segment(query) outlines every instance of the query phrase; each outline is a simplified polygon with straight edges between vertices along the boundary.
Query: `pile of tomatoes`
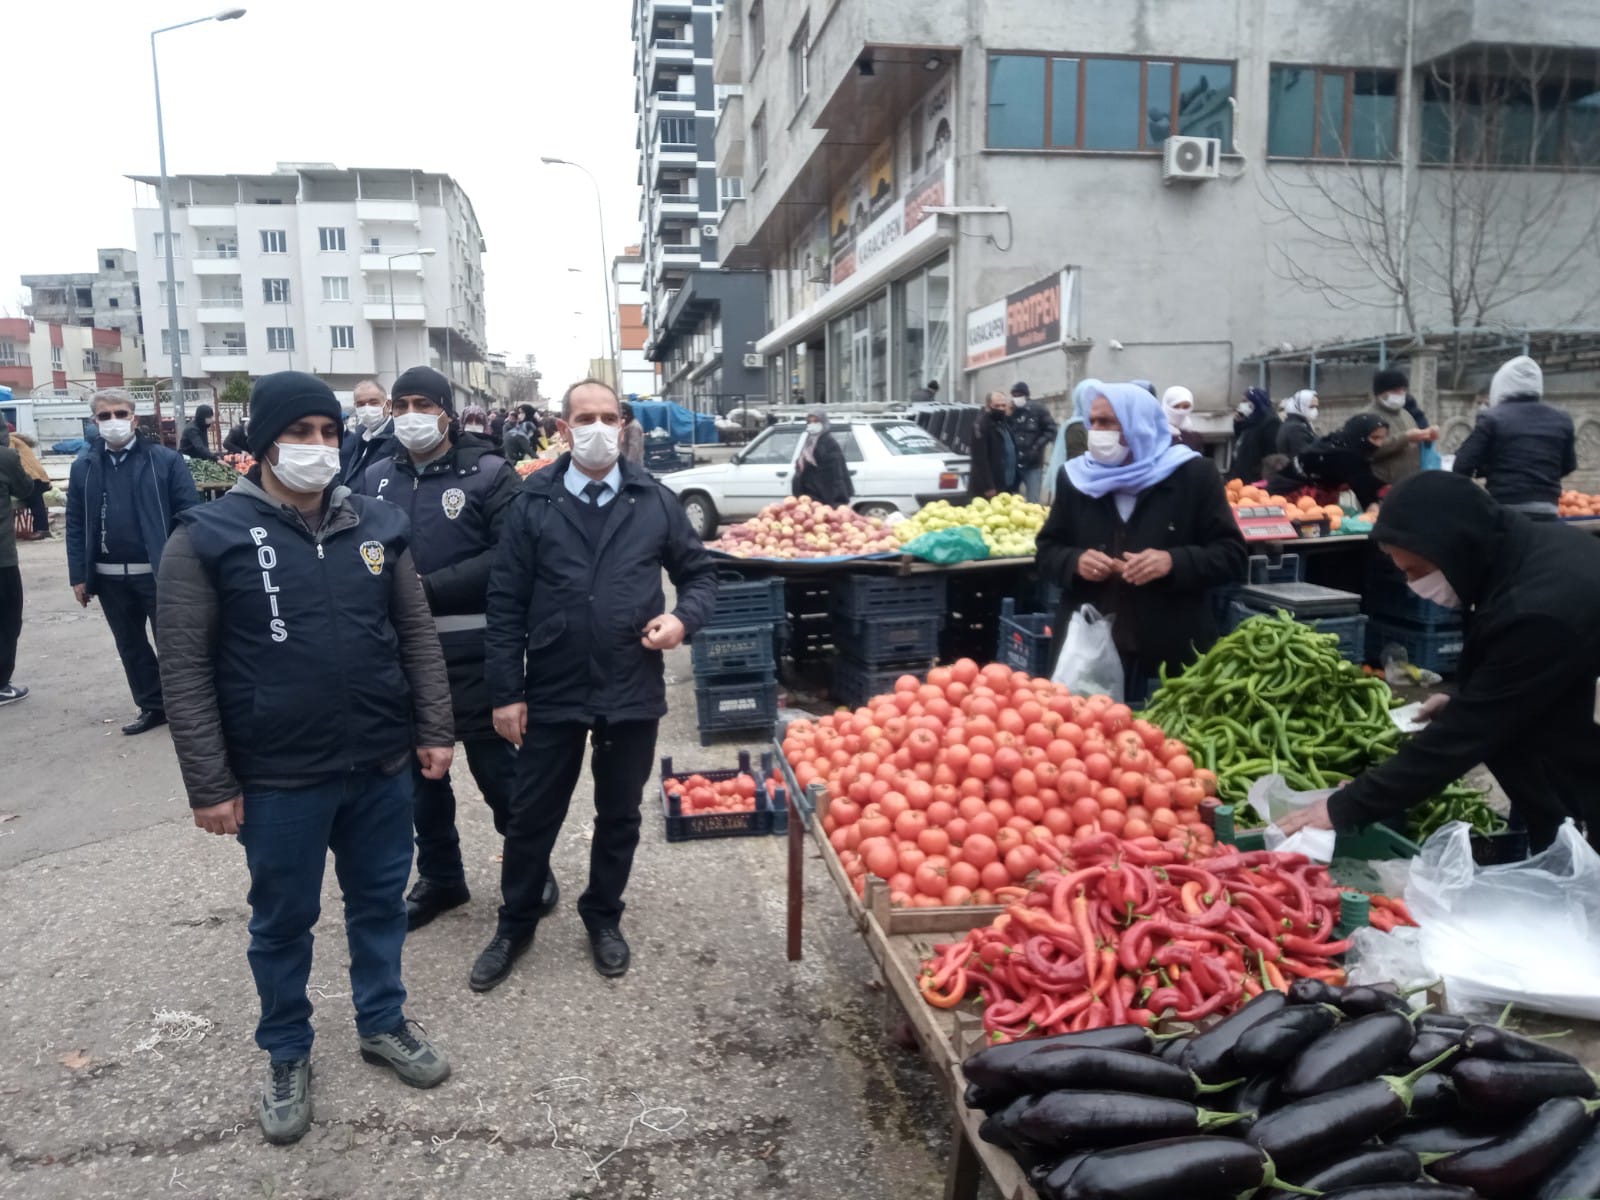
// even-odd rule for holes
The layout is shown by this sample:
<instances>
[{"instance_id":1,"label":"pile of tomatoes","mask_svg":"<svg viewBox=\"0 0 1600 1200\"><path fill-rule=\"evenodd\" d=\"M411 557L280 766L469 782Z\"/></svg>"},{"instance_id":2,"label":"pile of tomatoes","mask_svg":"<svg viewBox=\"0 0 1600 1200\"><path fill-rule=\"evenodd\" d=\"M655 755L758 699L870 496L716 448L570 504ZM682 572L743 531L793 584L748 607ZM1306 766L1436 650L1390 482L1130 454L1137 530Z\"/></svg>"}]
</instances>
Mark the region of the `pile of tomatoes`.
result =
<instances>
[{"instance_id":1,"label":"pile of tomatoes","mask_svg":"<svg viewBox=\"0 0 1600 1200\"><path fill-rule=\"evenodd\" d=\"M1082 698L1043 678L966 659L930 670L925 680L906 674L893 691L856 710L790 724L782 747L801 788L821 780L830 795L822 826L859 895L869 874L887 881L894 904L921 907L1006 903L1045 862L1069 852L1074 842L1105 833L1128 839L1153 837L1193 858L1209 854L1215 835L1200 819L1201 802L1215 792L1216 778L1194 764L1185 746L1105 696Z\"/></svg>"},{"instance_id":2,"label":"pile of tomatoes","mask_svg":"<svg viewBox=\"0 0 1600 1200\"><path fill-rule=\"evenodd\" d=\"M667 797L678 796L681 812L685 814L753 812L757 807L756 797L760 785L752 775L741 773L731 778L713 782L698 773L681 780L666 777L661 784Z\"/></svg>"}]
</instances>

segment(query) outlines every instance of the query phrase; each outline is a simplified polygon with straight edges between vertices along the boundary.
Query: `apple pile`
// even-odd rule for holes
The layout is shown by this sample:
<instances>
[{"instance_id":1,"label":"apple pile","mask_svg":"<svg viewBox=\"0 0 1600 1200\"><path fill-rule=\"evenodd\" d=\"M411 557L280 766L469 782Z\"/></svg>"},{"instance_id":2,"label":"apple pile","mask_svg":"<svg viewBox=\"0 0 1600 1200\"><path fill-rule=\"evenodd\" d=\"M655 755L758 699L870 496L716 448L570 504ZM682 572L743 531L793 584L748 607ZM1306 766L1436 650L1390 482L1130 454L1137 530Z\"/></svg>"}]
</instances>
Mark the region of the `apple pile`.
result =
<instances>
[{"instance_id":1,"label":"apple pile","mask_svg":"<svg viewBox=\"0 0 1600 1200\"><path fill-rule=\"evenodd\" d=\"M864 516L847 507L830 507L807 497L788 497L765 508L752 520L726 528L711 546L735 557L787 559L860 556L895 550L898 544L891 530L881 520Z\"/></svg>"},{"instance_id":2,"label":"apple pile","mask_svg":"<svg viewBox=\"0 0 1600 1200\"><path fill-rule=\"evenodd\" d=\"M966 525L978 528L993 557L1031 557L1036 553L1035 537L1049 513L1045 506L1029 503L1021 495L1002 493L991 499L979 496L964 506L955 506L944 500L935 501L925 506L913 517L896 525L894 533L902 545L925 533Z\"/></svg>"}]
</instances>

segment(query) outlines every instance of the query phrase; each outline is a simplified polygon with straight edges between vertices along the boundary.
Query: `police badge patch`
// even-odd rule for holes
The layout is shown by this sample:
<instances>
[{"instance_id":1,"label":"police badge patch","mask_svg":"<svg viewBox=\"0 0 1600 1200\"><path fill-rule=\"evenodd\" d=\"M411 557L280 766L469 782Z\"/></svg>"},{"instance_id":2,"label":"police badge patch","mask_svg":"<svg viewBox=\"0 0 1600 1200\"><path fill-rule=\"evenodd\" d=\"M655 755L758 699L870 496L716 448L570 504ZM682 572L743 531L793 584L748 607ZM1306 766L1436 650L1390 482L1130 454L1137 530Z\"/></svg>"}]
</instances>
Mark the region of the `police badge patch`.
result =
<instances>
[{"instance_id":1,"label":"police badge patch","mask_svg":"<svg viewBox=\"0 0 1600 1200\"><path fill-rule=\"evenodd\" d=\"M442 494L442 507L447 518L453 521L458 518L464 508L466 500L464 490L457 488L449 488Z\"/></svg>"},{"instance_id":2,"label":"police badge patch","mask_svg":"<svg viewBox=\"0 0 1600 1200\"><path fill-rule=\"evenodd\" d=\"M359 552L370 573L376 576L382 574L385 558L385 551L382 543L375 540L369 540L360 545Z\"/></svg>"}]
</instances>

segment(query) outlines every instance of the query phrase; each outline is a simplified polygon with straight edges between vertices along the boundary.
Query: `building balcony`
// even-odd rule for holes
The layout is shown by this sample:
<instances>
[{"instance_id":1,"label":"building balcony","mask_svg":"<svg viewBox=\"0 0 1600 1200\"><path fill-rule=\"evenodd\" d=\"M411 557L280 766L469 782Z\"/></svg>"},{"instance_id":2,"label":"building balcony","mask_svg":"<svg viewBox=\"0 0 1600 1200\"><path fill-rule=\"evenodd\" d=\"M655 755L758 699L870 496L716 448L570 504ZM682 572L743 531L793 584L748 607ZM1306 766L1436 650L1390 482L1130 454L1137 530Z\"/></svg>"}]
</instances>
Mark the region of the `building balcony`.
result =
<instances>
[{"instance_id":1,"label":"building balcony","mask_svg":"<svg viewBox=\"0 0 1600 1200\"><path fill-rule=\"evenodd\" d=\"M234 205L208 204L195 204L188 206L183 210L191 227L198 228L236 228L237 223L236 209Z\"/></svg>"},{"instance_id":2,"label":"building balcony","mask_svg":"<svg viewBox=\"0 0 1600 1200\"><path fill-rule=\"evenodd\" d=\"M652 268L657 278L673 273L681 273L701 266L700 247L695 245L671 244L655 241L652 250Z\"/></svg>"},{"instance_id":3,"label":"building balcony","mask_svg":"<svg viewBox=\"0 0 1600 1200\"><path fill-rule=\"evenodd\" d=\"M725 15L716 24L713 43L713 57L712 77L715 84L739 84L743 82L743 16Z\"/></svg>"},{"instance_id":4,"label":"building balcony","mask_svg":"<svg viewBox=\"0 0 1600 1200\"><path fill-rule=\"evenodd\" d=\"M232 297L203 297L198 301L197 316L201 324L239 324L245 320L245 298L241 295Z\"/></svg>"},{"instance_id":5,"label":"building balcony","mask_svg":"<svg viewBox=\"0 0 1600 1200\"><path fill-rule=\"evenodd\" d=\"M657 118L663 116L679 116L692 117L695 113L695 95L691 92L665 91L652 94L648 99L646 108L647 124L653 128Z\"/></svg>"},{"instance_id":6,"label":"building balcony","mask_svg":"<svg viewBox=\"0 0 1600 1200\"><path fill-rule=\"evenodd\" d=\"M677 39L657 39L652 42L646 53L647 85L651 91L663 88L668 80L676 80L677 75L693 71L693 42Z\"/></svg>"},{"instance_id":7,"label":"building balcony","mask_svg":"<svg viewBox=\"0 0 1600 1200\"><path fill-rule=\"evenodd\" d=\"M669 221L697 221L700 215L700 201L697 193L682 193L658 192L651 197L651 228L657 232Z\"/></svg>"},{"instance_id":8,"label":"building balcony","mask_svg":"<svg viewBox=\"0 0 1600 1200\"><path fill-rule=\"evenodd\" d=\"M238 373L245 369L244 360L248 354L248 348L244 345L203 346L200 353L200 369L208 373Z\"/></svg>"},{"instance_id":9,"label":"building balcony","mask_svg":"<svg viewBox=\"0 0 1600 1200\"><path fill-rule=\"evenodd\" d=\"M718 176L742 176L744 172L746 129L744 99L743 94L733 94L726 97L718 117L715 129L715 155Z\"/></svg>"},{"instance_id":10,"label":"building balcony","mask_svg":"<svg viewBox=\"0 0 1600 1200\"><path fill-rule=\"evenodd\" d=\"M718 237L719 257L725 266L729 252L747 242L749 234L748 206L744 198L740 197L728 201L721 214L718 226Z\"/></svg>"},{"instance_id":11,"label":"building balcony","mask_svg":"<svg viewBox=\"0 0 1600 1200\"><path fill-rule=\"evenodd\" d=\"M392 311L390 298L385 295L367 294L363 306L363 316L366 321L377 323L388 323L392 319L398 323L420 323L426 319L426 308L421 298L398 296L394 298Z\"/></svg>"},{"instance_id":12,"label":"building balcony","mask_svg":"<svg viewBox=\"0 0 1600 1200\"><path fill-rule=\"evenodd\" d=\"M396 274L410 273L419 275L423 273L426 258L415 253L417 247L385 246L380 251L364 247L360 255L360 269L364 272L376 272L387 273L392 269Z\"/></svg>"},{"instance_id":13,"label":"building balcony","mask_svg":"<svg viewBox=\"0 0 1600 1200\"><path fill-rule=\"evenodd\" d=\"M420 207L415 201L399 200L357 199L356 204L357 220L363 223L372 222L381 222L404 223L420 228Z\"/></svg>"},{"instance_id":14,"label":"building balcony","mask_svg":"<svg viewBox=\"0 0 1600 1200\"><path fill-rule=\"evenodd\" d=\"M237 248L229 250L204 250L196 252L192 260L193 272L200 276L239 276L241 271Z\"/></svg>"}]
</instances>

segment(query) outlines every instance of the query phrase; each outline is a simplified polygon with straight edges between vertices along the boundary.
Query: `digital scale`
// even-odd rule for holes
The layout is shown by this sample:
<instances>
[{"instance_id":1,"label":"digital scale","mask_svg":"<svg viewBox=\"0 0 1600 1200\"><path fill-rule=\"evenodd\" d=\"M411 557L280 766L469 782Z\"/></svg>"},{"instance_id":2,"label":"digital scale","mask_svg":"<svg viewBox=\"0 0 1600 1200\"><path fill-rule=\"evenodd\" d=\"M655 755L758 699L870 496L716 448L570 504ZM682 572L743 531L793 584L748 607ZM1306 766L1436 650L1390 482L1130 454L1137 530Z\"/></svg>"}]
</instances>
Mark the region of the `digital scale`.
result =
<instances>
[{"instance_id":1,"label":"digital scale","mask_svg":"<svg viewBox=\"0 0 1600 1200\"><path fill-rule=\"evenodd\" d=\"M1236 598L1246 606L1269 612L1284 609L1299 620L1353 615L1359 611L1361 598L1359 594L1302 582L1286 582L1274 584L1252 584L1241 586Z\"/></svg>"},{"instance_id":2,"label":"digital scale","mask_svg":"<svg viewBox=\"0 0 1600 1200\"><path fill-rule=\"evenodd\" d=\"M1299 534L1294 523L1284 513L1282 507L1258 505L1237 507L1236 519L1247 542L1298 538Z\"/></svg>"}]
</instances>

